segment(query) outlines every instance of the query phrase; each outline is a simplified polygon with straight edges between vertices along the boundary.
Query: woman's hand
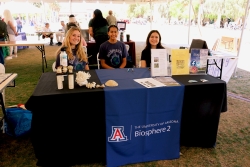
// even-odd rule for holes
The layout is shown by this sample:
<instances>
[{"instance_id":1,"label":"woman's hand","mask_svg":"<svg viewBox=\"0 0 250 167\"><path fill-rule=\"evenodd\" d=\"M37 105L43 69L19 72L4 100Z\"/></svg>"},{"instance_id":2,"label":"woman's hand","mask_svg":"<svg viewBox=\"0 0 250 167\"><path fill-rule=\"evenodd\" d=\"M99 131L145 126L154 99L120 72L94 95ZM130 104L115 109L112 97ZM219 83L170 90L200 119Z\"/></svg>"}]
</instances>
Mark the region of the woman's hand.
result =
<instances>
[{"instance_id":1,"label":"woman's hand","mask_svg":"<svg viewBox=\"0 0 250 167\"><path fill-rule=\"evenodd\" d=\"M16 31L15 36L18 36L18 32L17 33Z\"/></svg>"}]
</instances>

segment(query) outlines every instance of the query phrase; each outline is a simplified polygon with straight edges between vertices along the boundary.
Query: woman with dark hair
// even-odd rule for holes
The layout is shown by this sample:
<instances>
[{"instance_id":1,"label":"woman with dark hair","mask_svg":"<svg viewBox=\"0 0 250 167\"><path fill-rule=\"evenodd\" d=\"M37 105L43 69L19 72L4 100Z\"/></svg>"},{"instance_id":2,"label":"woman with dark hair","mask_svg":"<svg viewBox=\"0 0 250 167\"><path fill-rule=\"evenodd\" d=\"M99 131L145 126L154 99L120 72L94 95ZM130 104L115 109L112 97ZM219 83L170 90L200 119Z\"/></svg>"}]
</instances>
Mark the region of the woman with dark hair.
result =
<instances>
[{"instance_id":1,"label":"woman with dark hair","mask_svg":"<svg viewBox=\"0 0 250 167\"><path fill-rule=\"evenodd\" d=\"M101 62L101 67L105 69L124 68L125 68L127 60L126 57L128 56L128 52L124 43L117 40L118 31L118 27L115 25L111 25L110 27L109 25L108 32L109 40L108 40L102 44L101 44L99 52L99 58Z\"/></svg>"},{"instance_id":2,"label":"woman with dark hair","mask_svg":"<svg viewBox=\"0 0 250 167\"><path fill-rule=\"evenodd\" d=\"M96 60L96 55L98 52L101 44L109 39L107 34L108 30L108 24L107 20L103 17L102 12L98 9L96 9L93 14L93 18L90 20L89 25L89 32L90 36L94 38L96 43L96 48L95 59L93 60Z\"/></svg>"},{"instance_id":3,"label":"woman with dark hair","mask_svg":"<svg viewBox=\"0 0 250 167\"><path fill-rule=\"evenodd\" d=\"M161 43L161 37L160 33L156 30L151 30L153 31L150 31L147 37L146 42L146 46L142 52L141 55L141 67L150 67L151 61L151 49L164 49L164 48Z\"/></svg>"}]
</instances>

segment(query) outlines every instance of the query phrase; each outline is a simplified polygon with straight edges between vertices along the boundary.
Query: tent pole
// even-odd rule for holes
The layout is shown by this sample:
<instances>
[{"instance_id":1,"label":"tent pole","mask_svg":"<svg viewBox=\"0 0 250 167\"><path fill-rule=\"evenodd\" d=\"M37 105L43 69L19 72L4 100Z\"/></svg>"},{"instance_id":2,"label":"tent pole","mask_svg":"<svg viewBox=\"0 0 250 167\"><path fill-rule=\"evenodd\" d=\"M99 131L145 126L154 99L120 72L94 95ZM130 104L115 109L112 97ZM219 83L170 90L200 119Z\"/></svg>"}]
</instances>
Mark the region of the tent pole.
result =
<instances>
[{"instance_id":1,"label":"tent pole","mask_svg":"<svg viewBox=\"0 0 250 167\"><path fill-rule=\"evenodd\" d=\"M152 29L152 1L150 0L150 32Z\"/></svg>"},{"instance_id":2,"label":"tent pole","mask_svg":"<svg viewBox=\"0 0 250 167\"><path fill-rule=\"evenodd\" d=\"M72 14L72 0L69 1L70 5L70 14Z\"/></svg>"},{"instance_id":3,"label":"tent pole","mask_svg":"<svg viewBox=\"0 0 250 167\"><path fill-rule=\"evenodd\" d=\"M189 5L189 17L188 30L188 44L190 44L190 31L191 17L190 19L191 14L191 10L192 0L190 0Z\"/></svg>"},{"instance_id":4,"label":"tent pole","mask_svg":"<svg viewBox=\"0 0 250 167\"><path fill-rule=\"evenodd\" d=\"M240 53L241 47L243 36L245 25L248 15L249 0L247 2L247 4L245 10L245 16L244 14L245 17L242 28L241 33L241 35L239 41L239 49L237 53L237 59L238 57L237 61L236 66L234 70L234 77L237 78L236 72L237 74L237 68L239 59L239 55ZM238 47L238 45L235 46ZM238 42L237 40L236 43Z\"/></svg>"},{"instance_id":5,"label":"tent pole","mask_svg":"<svg viewBox=\"0 0 250 167\"><path fill-rule=\"evenodd\" d=\"M197 24L201 38L202 38L202 34L200 28L200 24L198 20L198 24ZM191 4L194 15L195 13L195 11L193 5ZM198 17L199 17L199 16L198 15Z\"/></svg>"},{"instance_id":6,"label":"tent pole","mask_svg":"<svg viewBox=\"0 0 250 167\"><path fill-rule=\"evenodd\" d=\"M42 1L43 11L43 23L47 22L46 17L45 3L45 2Z\"/></svg>"}]
</instances>

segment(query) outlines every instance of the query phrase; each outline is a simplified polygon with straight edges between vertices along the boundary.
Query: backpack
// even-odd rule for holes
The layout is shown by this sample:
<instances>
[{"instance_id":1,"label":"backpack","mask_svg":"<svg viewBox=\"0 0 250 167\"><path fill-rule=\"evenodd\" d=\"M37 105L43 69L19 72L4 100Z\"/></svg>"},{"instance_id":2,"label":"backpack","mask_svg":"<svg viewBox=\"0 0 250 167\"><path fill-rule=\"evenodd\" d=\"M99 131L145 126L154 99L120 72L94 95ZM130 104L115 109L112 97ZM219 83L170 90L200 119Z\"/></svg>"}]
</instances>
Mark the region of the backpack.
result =
<instances>
[{"instance_id":1,"label":"backpack","mask_svg":"<svg viewBox=\"0 0 250 167\"><path fill-rule=\"evenodd\" d=\"M5 22L1 20L0 21L0 38L4 38L8 37L7 26Z\"/></svg>"},{"instance_id":2,"label":"backpack","mask_svg":"<svg viewBox=\"0 0 250 167\"><path fill-rule=\"evenodd\" d=\"M24 108L15 107L14 108L10 108L6 109L6 114L5 116L7 120L4 123L4 128L6 132L8 135L16 137L23 136L30 133L31 129L32 116L32 112L28 110L22 109Z\"/></svg>"}]
</instances>

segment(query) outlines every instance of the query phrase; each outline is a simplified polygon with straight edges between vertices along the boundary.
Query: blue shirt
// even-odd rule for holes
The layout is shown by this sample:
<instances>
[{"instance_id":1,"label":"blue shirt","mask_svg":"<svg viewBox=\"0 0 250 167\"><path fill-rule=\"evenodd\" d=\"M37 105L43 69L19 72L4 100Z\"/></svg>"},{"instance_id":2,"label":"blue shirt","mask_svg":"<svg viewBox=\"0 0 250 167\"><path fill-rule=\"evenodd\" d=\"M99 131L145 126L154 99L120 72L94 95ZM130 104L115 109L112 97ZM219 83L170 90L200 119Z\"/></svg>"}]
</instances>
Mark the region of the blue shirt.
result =
<instances>
[{"instance_id":1,"label":"blue shirt","mask_svg":"<svg viewBox=\"0 0 250 167\"><path fill-rule=\"evenodd\" d=\"M105 41L107 42L102 43L100 47L99 54L99 59L104 59L106 64L111 67L115 68L119 68L122 63L122 59L127 57L128 56L128 52L124 43L119 41L118 41L115 43L114 44L109 42L110 41Z\"/></svg>"},{"instance_id":2,"label":"blue shirt","mask_svg":"<svg viewBox=\"0 0 250 167\"><path fill-rule=\"evenodd\" d=\"M85 66L89 64L88 63L84 61L81 61L77 58L76 51L75 49L72 49L73 57L70 61L68 58L68 66L71 65L73 66L74 71L81 71L85 70ZM59 65L60 67L60 54L57 55L56 64L56 69Z\"/></svg>"}]
</instances>

